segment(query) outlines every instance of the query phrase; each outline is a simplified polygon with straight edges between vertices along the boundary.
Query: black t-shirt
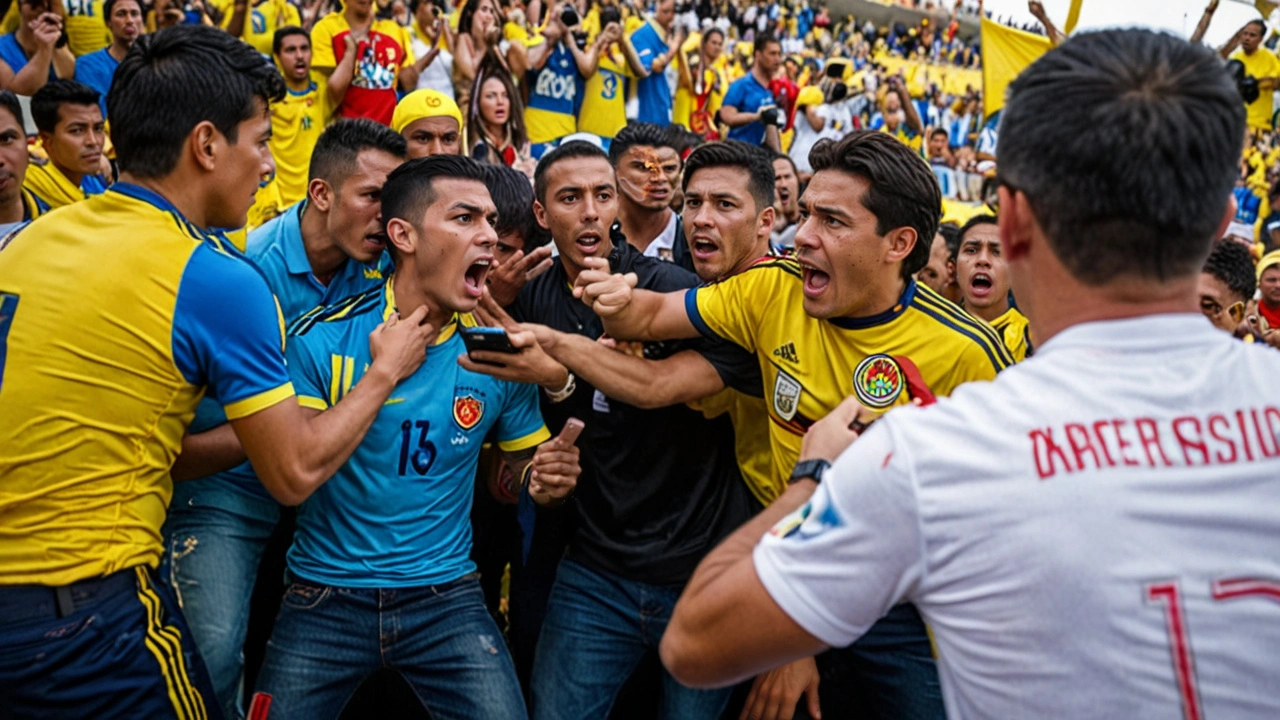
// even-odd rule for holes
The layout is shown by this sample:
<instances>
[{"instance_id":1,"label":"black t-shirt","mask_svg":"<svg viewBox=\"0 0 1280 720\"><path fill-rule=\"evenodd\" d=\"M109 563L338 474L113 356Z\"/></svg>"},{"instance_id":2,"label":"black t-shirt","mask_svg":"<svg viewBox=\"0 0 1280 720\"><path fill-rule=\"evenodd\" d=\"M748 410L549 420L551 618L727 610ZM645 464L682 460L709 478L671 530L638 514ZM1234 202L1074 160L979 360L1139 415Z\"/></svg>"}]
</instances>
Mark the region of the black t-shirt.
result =
<instances>
[{"instance_id":1,"label":"black t-shirt","mask_svg":"<svg viewBox=\"0 0 1280 720\"><path fill-rule=\"evenodd\" d=\"M579 377L574 395L560 403L543 402L543 418L554 435L570 416L583 420L586 426L580 441L582 473L573 499L577 528L568 552L573 559L594 568L655 585L685 584L700 560L721 539L760 510L742 478L735 459L733 428L727 415L710 420L683 405L646 411L606 397ZM602 321L580 300L573 297L564 264L560 262L525 286L509 310L516 321L540 323L560 331L598 339L603 333ZM613 272L636 272L639 288L664 292L694 287L698 278L671 263L645 257L625 242L616 242L609 259ZM645 356L659 359L689 347L703 354L729 383L736 385L758 368L755 358L736 346L697 340L645 344Z\"/></svg>"}]
</instances>

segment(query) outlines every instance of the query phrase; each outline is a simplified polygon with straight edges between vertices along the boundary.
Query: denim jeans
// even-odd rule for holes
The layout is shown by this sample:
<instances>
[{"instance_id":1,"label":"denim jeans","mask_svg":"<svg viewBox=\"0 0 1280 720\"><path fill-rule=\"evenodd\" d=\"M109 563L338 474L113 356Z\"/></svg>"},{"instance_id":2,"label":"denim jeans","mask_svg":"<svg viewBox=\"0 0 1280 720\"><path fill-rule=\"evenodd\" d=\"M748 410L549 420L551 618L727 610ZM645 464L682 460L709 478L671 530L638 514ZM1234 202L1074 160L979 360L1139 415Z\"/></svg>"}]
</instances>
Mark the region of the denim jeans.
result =
<instances>
[{"instance_id":1,"label":"denim jeans","mask_svg":"<svg viewBox=\"0 0 1280 720\"><path fill-rule=\"evenodd\" d=\"M230 487L217 478L176 483L170 511L163 530L166 551L159 576L170 585L182 609L193 638L204 659L216 694L216 703L229 720L243 717L242 705L243 691L244 647L253 590L259 563L281 513L274 499L255 497Z\"/></svg>"},{"instance_id":2,"label":"denim jeans","mask_svg":"<svg viewBox=\"0 0 1280 720\"><path fill-rule=\"evenodd\" d=\"M656 651L682 588L678 586L655 586L594 570L566 558L560 564L538 643L532 681L532 717L536 720L595 720L606 717L624 683L648 653ZM682 686L663 669L661 717L667 720L698 720L718 718L733 689L695 690Z\"/></svg>"},{"instance_id":3,"label":"denim jeans","mask_svg":"<svg viewBox=\"0 0 1280 720\"><path fill-rule=\"evenodd\" d=\"M382 667L400 672L435 720L525 720L527 713L509 653L497 626L485 607L483 594L475 573L438 586L385 589L350 589L321 585L296 579L286 591L251 706L250 716L276 719L320 720L337 717L362 681Z\"/></svg>"}]
</instances>

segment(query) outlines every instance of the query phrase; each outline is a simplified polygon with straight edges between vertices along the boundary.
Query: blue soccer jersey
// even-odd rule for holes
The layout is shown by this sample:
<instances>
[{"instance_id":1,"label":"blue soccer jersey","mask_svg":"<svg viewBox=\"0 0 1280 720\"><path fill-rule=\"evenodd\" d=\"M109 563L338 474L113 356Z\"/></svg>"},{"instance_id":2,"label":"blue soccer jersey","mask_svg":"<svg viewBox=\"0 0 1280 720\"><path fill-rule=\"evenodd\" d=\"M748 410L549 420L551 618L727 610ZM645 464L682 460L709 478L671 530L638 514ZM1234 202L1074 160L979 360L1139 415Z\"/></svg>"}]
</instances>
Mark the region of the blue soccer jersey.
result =
<instances>
[{"instance_id":1,"label":"blue soccer jersey","mask_svg":"<svg viewBox=\"0 0 1280 720\"><path fill-rule=\"evenodd\" d=\"M648 21L630 36L630 40L641 63L652 74L637 81L637 95L639 106L638 121L651 123L665 126L671 124L673 102L669 85L664 72L652 73L653 64L657 57L668 52L670 48L664 38L664 32L652 21Z\"/></svg>"},{"instance_id":2,"label":"blue soccer jersey","mask_svg":"<svg viewBox=\"0 0 1280 720\"><path fill-rule=\"evenodd\" d=\"M348 260L326 286L315 278L304 248L300 227L301 215L306 204L304 200L249 234L245 257L260 270L277 301L286 325L296 323L310 311L318 312L342 299L382 286L384 269L389 275L391 262L384 253L377 262L367 265ZM262 498L270 496L258 479L250 463L244 462L235 468L203 479L215 479L226 482L228 487ZM220 406L212 400L201 400L192 432L213 428L226 421Z\"/></svg>"},{"instance_id":3,"label":"blue soccer jersey","mask_svg":"<svg viewBox=\"0 0 1280 720\"><path fill-rule=\"evenodd\" d=\"M536 386L508 382L464 370L456 361L466 350L457 331L459 324L475 325L470 315L457 317L441 330L437 342L427 349L424 365L397 386L350 460L302 505L288 563L290 571L303 579L339 587L380 588L422 586L449 582L473 571L469 516L479 455L486 436L492 435L505 452L532 448L550 437L539 410ZM390 279L384 287L359 295L299 325L288 343L288 365L303 407L329 409L357 384L371 364L368 334L396 310Z\"/></svg>"},{"instance_id":4,"label":"blue soccer jersey","mask_svg":"<svg viewBox=\"0 0 1280 720\"><path fill-rule=\"evenodd\" d=\"M770 90L760 84L752 74L749 73L731 84L720 106L731 106L743 113L753 113L768 105L774 104L775 100ZM766 132L763 122L756 121L734 128L730 128L728 139L739 140L754 145L763 144Z\"/></svg>"}]
</instances>

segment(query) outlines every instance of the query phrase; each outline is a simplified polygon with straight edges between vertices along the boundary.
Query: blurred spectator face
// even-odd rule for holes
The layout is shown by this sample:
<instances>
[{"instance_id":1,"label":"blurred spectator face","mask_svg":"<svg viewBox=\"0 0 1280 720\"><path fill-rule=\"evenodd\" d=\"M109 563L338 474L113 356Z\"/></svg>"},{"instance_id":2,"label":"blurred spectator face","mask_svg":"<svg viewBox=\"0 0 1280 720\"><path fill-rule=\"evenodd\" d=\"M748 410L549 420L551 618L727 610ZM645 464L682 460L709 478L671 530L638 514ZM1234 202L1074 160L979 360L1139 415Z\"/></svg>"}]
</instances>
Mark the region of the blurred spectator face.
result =
<instances>
[{"instance_id":1,"label":"blurred spectator face","mask_svg":"<svg viewBox=\"0 0 1280 720\"><path fill-rule=\"evenodd\" d=\"M782 158L777 158L773 163L776 178L775 193L777 212L784 216L790 216L796 212L799 196L799 181L793 169L791 162Z\"/></svg>"},{"instance_id":2,"label":"blurred spectator face","mask_svg":"<svg viewBox=\"0 0 1280 720\"><path fill-rule=\"evenodd\" d=\"M1198 292L1201 311L1217 328L1233 334L1244 314L1244 306L1247 299L1232 291L1222 280L1207 272L1201 272L1198 282Z\"/></svg>"},{"instance_id":3,"label":"blurred spectator face","mask_svg":"<svg viewBox=\"0 0 1280 720\"><path fill-rule=\"evenodd\" d=\"M782 63L782 52L780 43L771 42L766 44L764 48L761 52L755 53L755 62L764 74L770 77L774 77Z\"/></svg>"},{"instance_id":4,"label":"blurred spectator face","mask_svg":"<svg viewBox=\"0 0 1280 720\"><path fill-rule=\"evenodd\" d=\"M935 133L929 139L928 150L930 157L936 157L942 155L948 144L948 138L945 134Z\"/></svg>"},{"instance_id":5,"label":"blurred spectator face","mask_svg":"<svg viewBox=\"0 0 1280 720\"><path fill-rule=\"evenodd\" d=\"M21 192L29 159L25 132L21 121L4 108L0 108L0 204L12 203Z\"/></svg>"},{"instance_id":6,"label":"blurred spectator face","mask_svg":"<svg viewBox=\"0 0 1280 720\"><path fill-rule=\"evenodd\" d=\"M281 42L280 52L276 57L277 64L283 72L286 78L298 82L309 77L312 54L309 38L305 35L290 35ZM117 9L121 6L117 4Z\"/></svg>"},{"instance_id":7,"label":"blurred spectator face","mask_svg":"<svg viewBox=\"0 0 1280 720\"><path fill-rule=\"evenodd\" d=\"M702 50L707 59L711 61L718 59L722 52L724 40L723 35L717 32L705 35L702 44Z\"/></svg>"},{"instance_id":8,"label":"blurred spectator face","mask_svg":"<svg viewBox=\"0 0 1280 720\"><path fill-rule=\"evenodd\" d=\"M1259 281L1259 288L1262 299L1269 307L1280 307L1280 266L1273 266L1264 271Z\"/></svg>"},{"instance_id":9,"label":"blurred spectator face","mask_svg":"<svg viewBox=\"0 0 1280 720\"><path fill-rule=\"evenodd\" d=\"M998 225L984 224L971 228L962 239L956 262L956 276L966 307L972 310L982 310L998 306L1007 301L1010 285L1006 262L1002 254Z\"/></svg>"},{"instance_id":10,"label":"blurred spectator face","mask_svg":"<svg viewBox=\"0 0 1280 720\"><path fill-rule=\"evenodd\" d=\"M655 19L660 26L665 29L670 30L675 17L675 0L660 0L656 8Z\"/></svg>"},{"instance_id":11,"label":"blurred spectator face","mask_svg":"<svg viewBox=\"0 0 1280 720\"><path fill-rule=\"evenodd\" d=\"M917 273L916 279L948 299L955 299L955 278L950 264L948 250L944 236L938 232L933 241L928 264Z\"/></svg>"},{"instance_id":12,"label":"blurred spectator face","mask_svg":"<svg viewBox=\"0 0 1280 720\"><path fill-rule=\"evenodd\" d=\"M484 82L481 88L479 102L481 117L486 124L503 127L510 118L510 100L506 89L501 80L495 77L491 77Z\"/></svg>"},{"instance_id":13,"label":"blurred spectator face","mask_svg":"<svg viewBox=\"0 0 1280 720\"><path fill-rule=\"evenodd\" d=\"M1241 46L1247 54L1251 54L1258 49L1262 39L1263 29L1257 24L1248 24L1241 33Z\"/></svg>"},{"instance_id":14,"label":"blurred spectator face","mask_svg":"<svg viewBox=\"0 0 1280 720\"><path fill-rule=\"evenodd\" d=\"M143 12L139 3L135 0L118 0L112 9L112 15L108 20L108 26L114 40L121 40L130 45L143 31Z\"/></svg>"}]
</instances>

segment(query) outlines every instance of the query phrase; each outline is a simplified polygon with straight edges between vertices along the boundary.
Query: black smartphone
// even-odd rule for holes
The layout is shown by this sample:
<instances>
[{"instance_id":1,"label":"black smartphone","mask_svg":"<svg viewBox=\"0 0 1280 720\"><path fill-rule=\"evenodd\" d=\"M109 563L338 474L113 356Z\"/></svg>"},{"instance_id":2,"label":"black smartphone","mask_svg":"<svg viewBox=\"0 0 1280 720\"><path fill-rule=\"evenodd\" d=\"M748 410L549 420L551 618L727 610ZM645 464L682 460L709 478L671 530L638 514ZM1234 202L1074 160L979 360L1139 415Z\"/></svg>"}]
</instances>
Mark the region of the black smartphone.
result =
<instances>
[{"instance_id":1,"label":"black smartphone","mask_svg":"<svg viewBox=\"0 0 1280 720\"><path fill-rule=\"evenodd\" d=\"M576 9L571 6L565 6L562 11L561 20L566 27L573 27L579 24L579 18Z\"/></svg>"},{"instance_id":2,"label":"black smartphone","mask_svg":"<svg viewBox=\"0 0 1280 720\"><path fill-rule=\"evenodd\" d=\"M520 350L513 346L505 330L501 328L485 327L464 327L459 330L469 357L472 352L479 351L489 351L510 354L517 354Z\"/></svg>"}]
</instances>

